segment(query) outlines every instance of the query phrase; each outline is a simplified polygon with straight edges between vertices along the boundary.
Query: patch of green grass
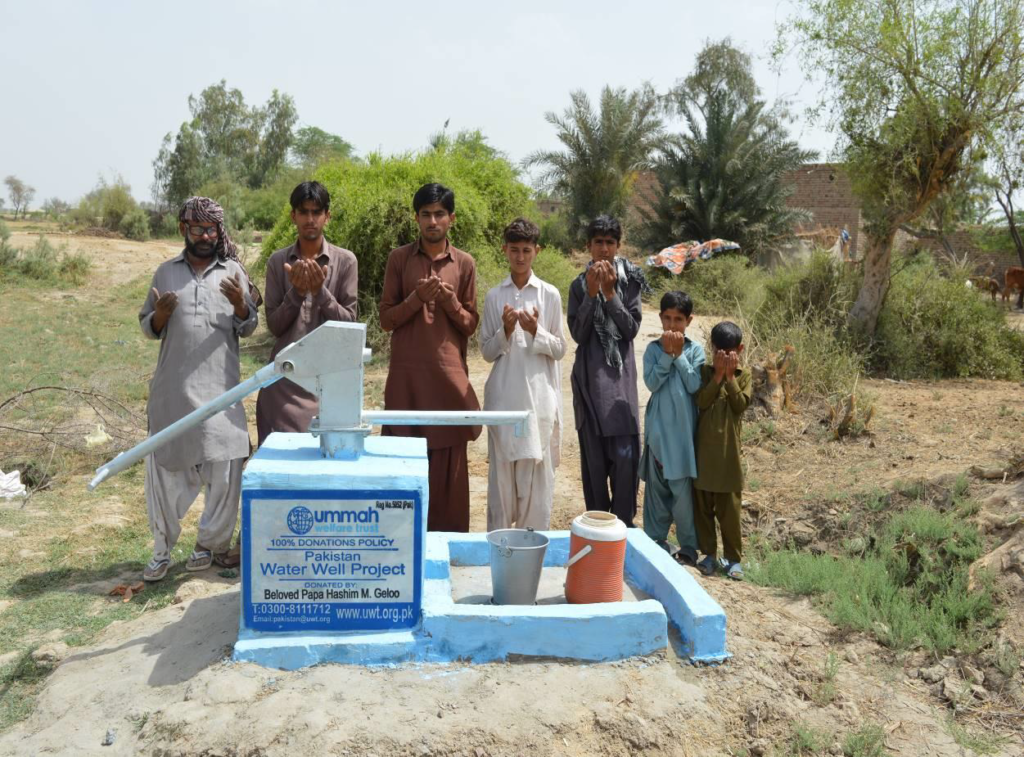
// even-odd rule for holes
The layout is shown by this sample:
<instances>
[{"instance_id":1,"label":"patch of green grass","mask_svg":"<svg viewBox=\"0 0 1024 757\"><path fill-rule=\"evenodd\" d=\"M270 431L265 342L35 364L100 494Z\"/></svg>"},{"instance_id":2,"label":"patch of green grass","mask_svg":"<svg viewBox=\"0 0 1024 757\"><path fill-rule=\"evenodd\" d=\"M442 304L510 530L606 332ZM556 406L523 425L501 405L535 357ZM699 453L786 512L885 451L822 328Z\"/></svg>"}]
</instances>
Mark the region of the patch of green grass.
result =
<instances>
[{"instance_id":1,"label":"patch of green grass","mask_svg":"<svg viewBox=\"0 0 1024 757\"><path fill-rule=\"evenodd\" d=\"M819 706L826 706L834 701L838 692L836 680L840 664L839 658L834 652L829 652L824 662L820 682L814 689L812 693L812 700Z\"/></svg>"},{"instance_id":2,"label":"patch of green grass","mask_svg":"<svg viewBox=\"0 0 1024 757\"><path fill-rule=\"evenodd\" d=\"M28 649L14 661L0 668L0 732L28 716L32 710L36 693L49 672L36 665L31 656L32 649Z\"/></svg>"},{"instance_id":3,"label":"patch of green grass","mask_svg":"<svg viewBox=\"0 0 1024 757\"><path fill-rule=\"evenodd\" d=\"M84 284L92 265L88 257L81 253L69 253L65 243L56 249L45 236L41 236L31 248L20 250L15 249L5 240L0 240L0 280L9 279L15 282L23 281L29 283L36 282L53 285L68 285L79 286Z\"/></svg>"},{"instance_id":4,"label":"patch of green grass","mask_svg":"<svg viewBox=\"0 0 1024 757\"><path fill-rule=\"evenodd\" d=\"M923 500L926 494L926 487L924 481L915 481L911 482L897 481L894 486L894 490L899 494L907 499L920 501Z\"/></svg>"},{"instance_id":5,"label":"patch of green grass","mask_svg":"<svg viewBox=\"0 0 1024 757\"><path fill-rule=\"evenodd\" d=\"M887 757L890 753L885 747L885 731L881 726L871 723L866 723L857 730L846 735L843 744L843 751L844 757Z\"/></svg>"},{"instance_id":6,"label":"patch of green grass","mask_svg":"<svg viewBox=\"0 0 1024 757\"><path fill-rule=\"evenodd\" d=\"M1013 410L1012 410L1005 405L1000 405L998 412L998 417L1003 418L1012 417L1014 414Z\"/></svg>"},{"instance_id":7,"label":"patch of green grass","mask_svg":"<svg viewBox=\"0 0 1024 757\"><path fill-rule=\"evenodd\" d=\"M805 724L796 724L792 735L789 740L785 754L795 757L807 757L824 754L831 742L831 736L822 730Z\"/></svg>"},{"instance_id":8,"label":"patch of green grass","mask_svg":"<svg viewBox=\"0 0 1024 757\"><path fill-rule=\"evenodd\" d=\"M973 591L968 590L968 567L983 551L977 528L952 514L916 507L893 515L876 527L873 541L866 542L863 556L818 555L760 545L749 562L747 575L752 582L782 588L795 594L814 596L828 618L840 628L868 633L887 646L901 650L920 645L941 655L955 648L970 654L988 645L990 629L1001 620L990 584L984 577Z\"/></svg>"},{"instance_id":9,"label":"patch of green grass","mask_svg":"<svg viewBox=\"0 0 1024 757\"><path fill-rule=\"evenodd\" d=\"M879 488L875 488L859 496L861 500L869 512L878 513L887 508L891 503L891 498L885 491Z\"/></svg>"},{"instance_id":10,"label":"patch of green grass","mask_svg":"<svg viewBox=\"0 0 1024 757\"><path fill-rule=\"evenodd\" d=\"M946 730L959 746L978 755L991 755L996 754L1010 741L1007 737L988 731L975 730L958 723L951 716L946 723Z\"/></svg>"},{"instance_id":11,"label":"patch of green grass","mask_svg":"<svg viewBox=\"0 0 1024 757\"><path fill-rule=\"evenodd\" d=\"M993 651L991 656L993 665L1005 676L1010 677L1016 675L1020 668L1021 662L1021 656L1011 644L1004 642L998 645Z\"/></svg>"},{"instance_id":12,"label":"patch of green grass","mask_svg":"<svg viewBox=\"0 0 1024 757\"><path fill-rule=\"evenodd\" d=\"M973 499L968 498L954 502L957 514L962 518L968 518L977 514L981 509L981 503Z\"/></svg>"},{"instance_id":13,"label":"patch of green grass","mask_svg":"<svg viewBox=\"0 0 1024 757\"><path fill-rule=\"evenodd\" d=\"M140 733L145 726L149 719L151 713L145 712L130 718L133 729L136 734Z\"/></svg>"},{"instance_id":14,"label":"patch of green grass","mask_svg":"<svg viewBox=\"0 0 1024 757\"><path fill-rule=\"evenodd\" d=\"M774 421L767 419L746 424L742 427L741 436L741 440L744 445L755 445L774 438L777 431Z\"/></svg>"},{"instance_id":15,"label":"patch of green grass","mask_svg":"<svg viewBox=\"0 0 1024 757\"><path fill-rule=\"evenodd\" d=\"M967 496L970 486L970 481L965 473L961 473L956 478L951 489L954 499L959 499Z\"/></svg>"}]
</instances>

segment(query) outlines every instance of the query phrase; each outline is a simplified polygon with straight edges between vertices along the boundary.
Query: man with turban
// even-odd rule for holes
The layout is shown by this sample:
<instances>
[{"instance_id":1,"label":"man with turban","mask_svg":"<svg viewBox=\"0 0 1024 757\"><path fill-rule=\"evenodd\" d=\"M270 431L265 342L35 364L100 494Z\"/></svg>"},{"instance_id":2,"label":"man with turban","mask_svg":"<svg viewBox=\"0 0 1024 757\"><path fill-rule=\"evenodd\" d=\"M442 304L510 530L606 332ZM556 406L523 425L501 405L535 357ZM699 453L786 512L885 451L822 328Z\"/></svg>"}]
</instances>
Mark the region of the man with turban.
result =
<instances>
[{"instance_id":1,"label":"man with turban","mask_svg":"<svg viewBox=\"0 0 1024 757\"><path fill-rule=\"evenodd\" d=\"M250 336L257 326L259 293L251 284L224 227L222 207L209 198L191 197L184 203L179 214L179 230L186 246L180 255L159 265L138 318L144 335L161 341L157 366L151 381L147 413L150 434L155 434L239 383L239 337ZM205 493L205 508L199 524L196 546L185 566L188 571L204 570L214 563L231 564L228 553L238 511L242 467L250 451L245 412L240 402L186 432L146 457L145 491L149 521L154 540L153 560L145 567L144 580L157 582L167 574L172 550L181 532L180 523L201 490Z\"/></svg>"}]
</instances>

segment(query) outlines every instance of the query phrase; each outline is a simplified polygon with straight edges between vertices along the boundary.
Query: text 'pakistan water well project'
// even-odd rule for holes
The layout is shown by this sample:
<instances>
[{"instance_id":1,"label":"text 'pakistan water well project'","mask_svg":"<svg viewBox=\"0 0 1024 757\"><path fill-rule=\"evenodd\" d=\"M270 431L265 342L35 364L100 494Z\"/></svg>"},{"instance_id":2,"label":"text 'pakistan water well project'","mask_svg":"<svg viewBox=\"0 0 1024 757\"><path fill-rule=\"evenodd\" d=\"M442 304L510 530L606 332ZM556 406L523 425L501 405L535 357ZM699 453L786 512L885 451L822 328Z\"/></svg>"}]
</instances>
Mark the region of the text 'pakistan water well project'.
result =
<instances>
[{"instance_id":1,"label":"text 'pakistan water well project'","mask_svg":"<svg viewBox=\"0 0 1024 757\"><path fill-rule=\"evenodd\" d=\"M308 433L272 433L248 463L243 477L241 615L234 659L288 670L324 662L376 665L407 662L494 661L516 656L608 660L655 652L669 644L669 622L679 628L684 653L697 662L727 658L724 613L691 576L638 528L626 532L623 601L569 604L565 600L566 565L576 556L571 572L585 573L591 554L570 554L570 531L548 531L536 604L493 604L489 568L494 558L486 534L427 533L428 467L425 439L368 435L373 425L483 425L523 423L527 413L390 411L363 411L363 363L369 358L363 324L329 322L284 350L250 379L98 469L90 488L138 461L171 438L274 381L288 379L319 396L319 414Z\"/></svg>"}]
</instances>

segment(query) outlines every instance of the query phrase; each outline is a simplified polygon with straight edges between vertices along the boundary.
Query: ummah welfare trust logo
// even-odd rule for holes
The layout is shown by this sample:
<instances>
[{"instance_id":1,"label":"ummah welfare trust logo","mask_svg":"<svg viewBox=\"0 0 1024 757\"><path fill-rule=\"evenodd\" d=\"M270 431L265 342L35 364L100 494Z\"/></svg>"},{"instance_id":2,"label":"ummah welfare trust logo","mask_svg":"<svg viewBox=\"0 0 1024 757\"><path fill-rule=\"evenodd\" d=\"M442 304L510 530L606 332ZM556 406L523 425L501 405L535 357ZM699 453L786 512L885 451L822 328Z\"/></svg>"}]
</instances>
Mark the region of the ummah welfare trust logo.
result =
<instances>
[{"instance_id":1,"label":"ummah welfare trust logo","mask_svg":"<svg viewBox=\"0 0 1024 757\"><path fill-rule=\"evenodd\" d=\"M287 514L286 522L289 529L296 535L305 535L311 530L314 520L312 512L307 508L303 506L295 506Z\"/></svg>"}]
</instances>

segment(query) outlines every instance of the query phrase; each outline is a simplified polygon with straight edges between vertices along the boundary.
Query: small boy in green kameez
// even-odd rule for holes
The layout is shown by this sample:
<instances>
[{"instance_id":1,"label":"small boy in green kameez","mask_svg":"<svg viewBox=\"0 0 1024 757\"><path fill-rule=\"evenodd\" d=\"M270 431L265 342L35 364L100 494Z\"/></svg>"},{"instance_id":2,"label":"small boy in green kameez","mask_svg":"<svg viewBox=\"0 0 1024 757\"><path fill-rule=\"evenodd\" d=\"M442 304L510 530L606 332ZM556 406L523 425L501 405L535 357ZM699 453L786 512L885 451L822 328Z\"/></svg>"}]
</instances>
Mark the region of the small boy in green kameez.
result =
<instances>
[{"instance_id":1,"label":"small boy in green kameez","mask_svg":"<svg viewBox=\"0 0 1024 757\"><path fill-rule=\"evenodd\" d=\"M741 449L742 418L751 400L751 378L749 372L739 367L740 357L744 349L741 329L733 322L723 321L715 326L711 331L712 365L701 366L701 388L695 397L700 414L697 429L697 471L694 515L698 544L705 557L697 564L703 575L712 575L718 570L716 520L721 531L724 557L720 564L728 576L738 579L742 577L741 497L743 488Z\"/></svg>"}]
</instances>

